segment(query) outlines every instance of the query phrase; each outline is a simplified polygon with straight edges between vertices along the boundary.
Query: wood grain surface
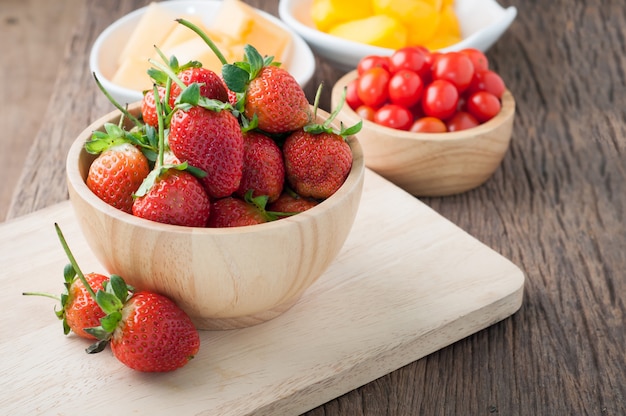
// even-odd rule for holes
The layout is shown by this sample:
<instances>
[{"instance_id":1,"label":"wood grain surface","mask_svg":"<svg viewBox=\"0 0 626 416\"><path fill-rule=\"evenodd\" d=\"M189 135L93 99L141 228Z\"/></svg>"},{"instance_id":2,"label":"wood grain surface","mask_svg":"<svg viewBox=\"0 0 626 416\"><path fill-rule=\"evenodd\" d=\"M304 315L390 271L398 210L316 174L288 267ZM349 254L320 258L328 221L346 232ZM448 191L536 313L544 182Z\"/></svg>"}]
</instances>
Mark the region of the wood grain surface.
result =
<instances>
[{"instance_id":1,"label":"wood grain surface","mask_svg":"<svg viewBox=\"0 0 626 416\"><path fill-rule=\"evenodd\" d=\"M0 230L7 238L0 241L0 253L13 261L0 271L0 303L10 307L9 317L20 316L19 329L8 319L0 322L0 333L12 332L12 337L0 338L0 373L14 382L0 390L0 406L6 414L54 413L60 415L107 415L111 409L94 403L122 403L124 414L167 415L171 414L241 416L292 415L304 412L508 317L519 309L523 296L524 274L513 264L399 188L369 170L365 172L363 198L351 232L336 260L287 312L261 324L229 331L200 331L201 349L186 367L169 374L140 374L119 364L108 350L97 357L82 353L89 343L75 336L63 337L60 322L52 316L52 300L21 296L21 291L40 290L53 294L61 290L61 272L67 261L51 224L57 221L83 270L104 271L89 248L71 204L66 201L1 225ZM370 231L384 222L386 228L375 234ZM425 232L405 233L408 227L416 227ZM12 279L20 271L28 276L23 279ZM26 354L37 358L32 360L20 360ZM46 339L45 343L33 343L34 338ZM385 214L393 209L396 214L392 218Z\"/></svg>"},{"instance_id":2,"label":"wood grain surface","mask_svg":"<svg viewBox=\"0 0 626 416\"><path fill-rule=\"evenodd\" d=\"M512 317L363 386L308 412L307 416L356 415L621 415L626 414L626 331L624 325L626 282L626 59L626 9L622 0L509 0L500 4L517 6L519 15L505 35L487 52L492 66L500 73L516 98L517 110L511 145L500 169L483 187L458 196L423 199L425 203L518 265L527 275L526 295L521 310ZM67 199L63 173L64 156L71 142L84 127L111 108L92 83L86 59L96 35L116 18L148 2L143 0L86 1L74 26L47 110L41 115L46 124L35 137L8 213L13 218ZM341 75L319 59L314 84L322 80L330 85ZM249 1L252 5L277 14L277 1ZM328 104L330 87L321 102Z\"/></svg>"}]
</instances>

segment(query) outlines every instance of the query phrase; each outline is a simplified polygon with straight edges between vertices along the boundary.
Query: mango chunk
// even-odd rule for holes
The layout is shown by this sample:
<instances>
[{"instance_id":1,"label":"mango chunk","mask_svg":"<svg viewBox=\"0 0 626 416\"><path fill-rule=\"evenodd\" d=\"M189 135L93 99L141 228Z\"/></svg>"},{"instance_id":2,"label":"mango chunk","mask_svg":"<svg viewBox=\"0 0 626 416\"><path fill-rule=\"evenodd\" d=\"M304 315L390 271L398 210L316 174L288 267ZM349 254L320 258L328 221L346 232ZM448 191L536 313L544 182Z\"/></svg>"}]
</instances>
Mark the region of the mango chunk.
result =
<instances>
[{"instance_id":1,"label":"mango chunk","mask_svg":"<svg viewBox=\"0 0 626 416\"><path fill-rule=\"evenodd\" d=\"M331 35L358 42L386 48L397 49L406 45L407 41L407 29L401 22L394 18L386 15L377 15L366 18L354 20L334 26L329 32Z\"/></svg>"},{"instance_id":2,"label":"mango chunk","mask_svg":"<svg viewBox=\"0 0 626 416\"><path fill-rule=\"evenodd\" d=\"M365 2L361 0L314 0L312 4L311 13L311 18L318 29L325 32L337 25L348 21L362 19L373 15L373 8L369 1Z\"/></svg>"}]
</instances>

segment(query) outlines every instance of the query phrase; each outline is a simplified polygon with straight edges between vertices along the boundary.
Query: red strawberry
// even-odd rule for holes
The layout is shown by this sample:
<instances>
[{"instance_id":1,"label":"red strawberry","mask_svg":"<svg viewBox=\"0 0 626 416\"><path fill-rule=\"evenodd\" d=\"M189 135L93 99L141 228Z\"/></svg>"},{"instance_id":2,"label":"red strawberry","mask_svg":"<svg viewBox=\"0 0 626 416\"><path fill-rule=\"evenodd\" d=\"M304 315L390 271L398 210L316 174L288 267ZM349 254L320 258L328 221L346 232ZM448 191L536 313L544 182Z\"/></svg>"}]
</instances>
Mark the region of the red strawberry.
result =
<instances>
[{"instance_id":1,"label":"red strawberry","mask_svg":"<svg viewBox=\"0 0 626 416\"><path fill-rule=\"evenodd\" d=\"M162 223L194 227L205 227L210 213L210 200L200 180L187 171L178 169L165 164L165 168L155 168L156 173L152 183L145 182L145 189L140 189L132 207L132 215Z\"/></svg>"},{"instance_id":2,"label":"red strawberry","mask_svg":"<svg viewBox=\"0 0 626 416\"><path fill-rule=\"evenodd\" d=\"M81 280L76 277L68 289L68 297L66 303L63 307L67 324L71 330L81 337L89 339L96 339L93 335L85 332L85 328L91 328L100 324L100 320L105 314L95 301ZM109 277L101 274L93 273L88 273L85 277L90 287L95 291L100 290L104 288L104 283L109 281Z\"/></svg>"},{"instance_id":3,"label":"red strawberry","mask_svg":"<svg viewBox=\"0 0 626 416\"><path fill-rule=\"evenodd\" d=\"M50 297L61 301L61 309L56 312L57 317L63 321L64 332L66 335L71 331L82 338L91 339L97 338L84 330L89 328L100 325L100 319L106 315L98 305L80 278L76 278L76 273L70 264L65 269L65 293L60 297L44 293L34 292L27 292L22 294L27 295L36 295ZM90 288L95 288L95 290L103 289L103 284L109 280L107 276L95 273L91 273L84 276L88 283Z\"/></svg>"},{"instance_id":4,"label":"red strawberry","mask_svg":"<svg viewBox=\"0 0 626 416\"><path fill-rule=\"evenodd\" d=\"M197 106L193 106L186 111L177 109L171 120L169 138L169 144L172 151L179 159L208 173L202 180L208 194L215 199L231 195L238 189L242 175L243 165L243 136L237 118L228 110L215 111Z\"/></svg>"},{"instance_id":5,"label":"red strawberry","mask_svg":"<svg viewBox=\"0 0 626 416\"><path fill-rule=\"evenodd\" d=\"M220 228L229 227L246 226L264 223L272 220L276 218L265 211L266 196L262 196L250 199L250 193L247 194L248 201L235 197L227 197L213 202L211 209L211 214L209 219L208 226L212 228Z\"/></svg>"},{"instance_id":6,"label":"red strawberry","mask_svg":"<svg viewBox=\"0 0 626 416\"><path fill-rule=\"evenodd\" d=\"M362 128L362 121L348 128L344 128L343 123L339 132L333 129L331 124L345 102L346 91L344 90L339 105L333 112L322 124L312 123L305 126L289 135L285 141L282 148L285 161L286 179L291 188L300 196L318 199L324 199L329 197L341 187L349 173L352 165L352 152L344 137L355 134ZM314 109L314 118L317 118L317 105L321 91L321 86L317 93Z\"/></svg>"},{"instance_id":7,"label":"red strawberry","mask_svg":"<svg viewBox=\"0 0 626 416\"><path fill-rule=\"evenodd\" d=\"M282 193L278 199L272 203L268 205L267 209L272 212L291 213L298 213L303 212L315 206L319 203L318 201L310 198L304 198L292 192L286 192L288 191Z\"/></svg>"},{"instance_id":8,"label":"red strawberry","mask_svg":"<svg viewBox=\"0 0 626 416\"><path fill-rule=\"evenodd\" d=\"M250 120L256 115L258 122L258 128L269 133L284 133L298 129L310 122L311 114L309 103L302 88L291 74L285 69L274 66L266 66L261 69L256 77L249 83L246 93L244 114Z\"/></svg>"},{"instance_id":9,"label":"red strawberry","mask_svg":"<svg viewBox=\"0 0 626 416\"><path fill-rule=\"evenodd\" d=\"M155 90L151 89L146 91L142 99L142 106L141 111L144 123L145 123L153 127L158 127L158 118L154 91ZM158 90L159 98L161 99L165 96L166 92L165 87L157 86Z\"/></svg>"},{"instance_id":10,"label":"red strawberry","mask_svg":"<svg viewBox=\"0 0 626 416\"><path fill-rule=\"evenodd\" d=\"M200 343L199 335L190 318L173 301L159 294L147 292L134 293L134 289L126 284L120 276L112 275L108 278L98 275L84 275L76 262L58 225L54 227L71 264L65 270L66 283L77 275L84 288L79 289L75 303L79 300L90 308L99 307L101 316L93 326L91 314L87 314L91 320L80 323L92 325L84 329L87 334L99 340L87 349L88 354L102 351L110 342L114 356L120 361L131 368L141 371L152 372L172 371L183 366L198 352ZM92 286L92 281L97 288L97 294ZM74 294L72 289L69 298Z\"/></svg>"},{"instance_id":11,"label":"red strawberry","mask_svg":"<svg viewBox=\"0 0 626 416\"><path fill-rule=\"evenodd\" d=\"M268 202L274 202L280 195L283 188L285 173L284 163L281 150L275 142L267 136L258 132L250 131L244 133L244 151L243 172L241 181L236 194L243 198L246 194L248 190L253 190L253 197L264 195L268 195Z\"/></svg>"},{"instance_id":12,"label":"red strawberry","mask_svg":"<svg viewBox=\"0 0 626 416\"><path fill-rule=\"evenodd\" d=\"M307 132L303 130L298 130L290 135L286 140L283 146L287 179L288 182L295 192L302 196L320 199L328 198L342 185L349 173L352 163L352 154L349 146L342 136L335 133L324 132L316 134Z\"/></svg>"},{"instance_id":13,"label":"red strawberry","mask_svg":"<svg viewBox=\"0 0 626 416\"><path fill-rule=\"evenodd\" d=\"M210 99L215 99L224 102L228 102L228 92L220 76L211 70L203 67L192 67L180 71L177 75L180 80L187 86L193 83L197 83L200 84L200 95ZM173 109L176 98L181 94L181 89L179 85L175 83L172 83L169 105Z\"/></svg>"},{"instance_id":14,"label":"red strawberry","mask_svg":"<svg viewBox=\"0 0 626 416\"><path fill-rule=\"evenodd\" d=\"M132 195L139 187L150 171L148 160L138 148L128 143L123 143L114 146L103 152L94 160L90 167L86 181L88 188L101 199L110 205L129 213L132 211L133 200Z\"/></svg>"},{"instance_id":15,"label":"red strawberry","mask_svg":"<svg viewBox=\"0 0 626 416\"><path fill-rule=\"evenodd\" d=\"M168 298L159 294L144 291L136 293L126 301L121 309L121 320L110 335L110 343L113 354L120 362L133 369L145 372L163 372L172 371L182 367L190 361L199 351L200 343L199 335L190 318L172 301Z\"/></svg>"}]
</instances>

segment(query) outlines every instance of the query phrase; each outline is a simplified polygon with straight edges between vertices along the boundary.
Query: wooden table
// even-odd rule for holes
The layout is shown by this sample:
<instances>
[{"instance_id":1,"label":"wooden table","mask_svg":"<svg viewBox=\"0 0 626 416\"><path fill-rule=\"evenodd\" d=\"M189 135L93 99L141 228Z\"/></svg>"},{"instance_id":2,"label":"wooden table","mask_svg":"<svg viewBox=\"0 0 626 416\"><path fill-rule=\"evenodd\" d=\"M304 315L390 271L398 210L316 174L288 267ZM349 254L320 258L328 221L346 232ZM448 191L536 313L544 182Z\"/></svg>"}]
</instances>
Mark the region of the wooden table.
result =
<instances>
[{"instance_id":1,"label":"wooden table","mask_svg":"<svg viewBox=\"0 0 626 416\"><path fill-rule=\"evenodd\" d=\"M519 266L527 277L524 305L514 316L308 412L307 415L482 415L491 414L514 415L626 415L626 341L624 324L626 284L626 17L622 0L555 0L551 2L511 0L501 4L517 6L519 15L510 29L487 55L516 97L518 109L510 151L495 176L479 189L454 197L422 199L425 203ZM71 142L86 125L112 108L94 85L88 66L88 54L95 37L113 20L145 4L148 0L86 1L76 25L41 128L34 142L9 210L10 219L67 199L63 162ZM312 99L314 87L322 80L330 85L341 75L319 58L318 69L307 93ZM277 0L247 2L277 15ZM322 99L322 108L329 106L329 87Z\"/></svg>"}]
</instances>

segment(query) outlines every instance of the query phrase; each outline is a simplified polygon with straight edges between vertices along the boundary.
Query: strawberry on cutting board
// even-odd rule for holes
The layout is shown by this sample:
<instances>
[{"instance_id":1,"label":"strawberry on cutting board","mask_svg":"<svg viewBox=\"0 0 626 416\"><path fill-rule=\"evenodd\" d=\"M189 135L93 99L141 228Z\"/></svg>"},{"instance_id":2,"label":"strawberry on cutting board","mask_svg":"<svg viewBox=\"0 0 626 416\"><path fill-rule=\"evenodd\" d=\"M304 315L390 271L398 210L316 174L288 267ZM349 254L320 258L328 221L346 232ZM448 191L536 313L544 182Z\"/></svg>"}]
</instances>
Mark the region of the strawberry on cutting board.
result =
<instances>
[{"instance_id":1,"label":"strawberry on cutting board","mask_svg":"<svg viewBox=\"0 0 626 416\"><path fill-rule=\"evenodd\" d=\"M84 275L89 286L85 286L70 263L69 263L64 269L65 287L64 292L58 297L50 294L38 292L24 292L23 295L33 295L44 296L56 299L61 303L61 309L55 311L58 318L63 321L63 328L66 335L71 331L82 338L91 339L97 339L93 336L84 330L87 328L100 325L100 319L106 315L97 304L94 298L89 292L90 289L100 290L104 288L104 283L108 281L110 277L96 273L91 273Z\"/></svg>"}]
</instances>

